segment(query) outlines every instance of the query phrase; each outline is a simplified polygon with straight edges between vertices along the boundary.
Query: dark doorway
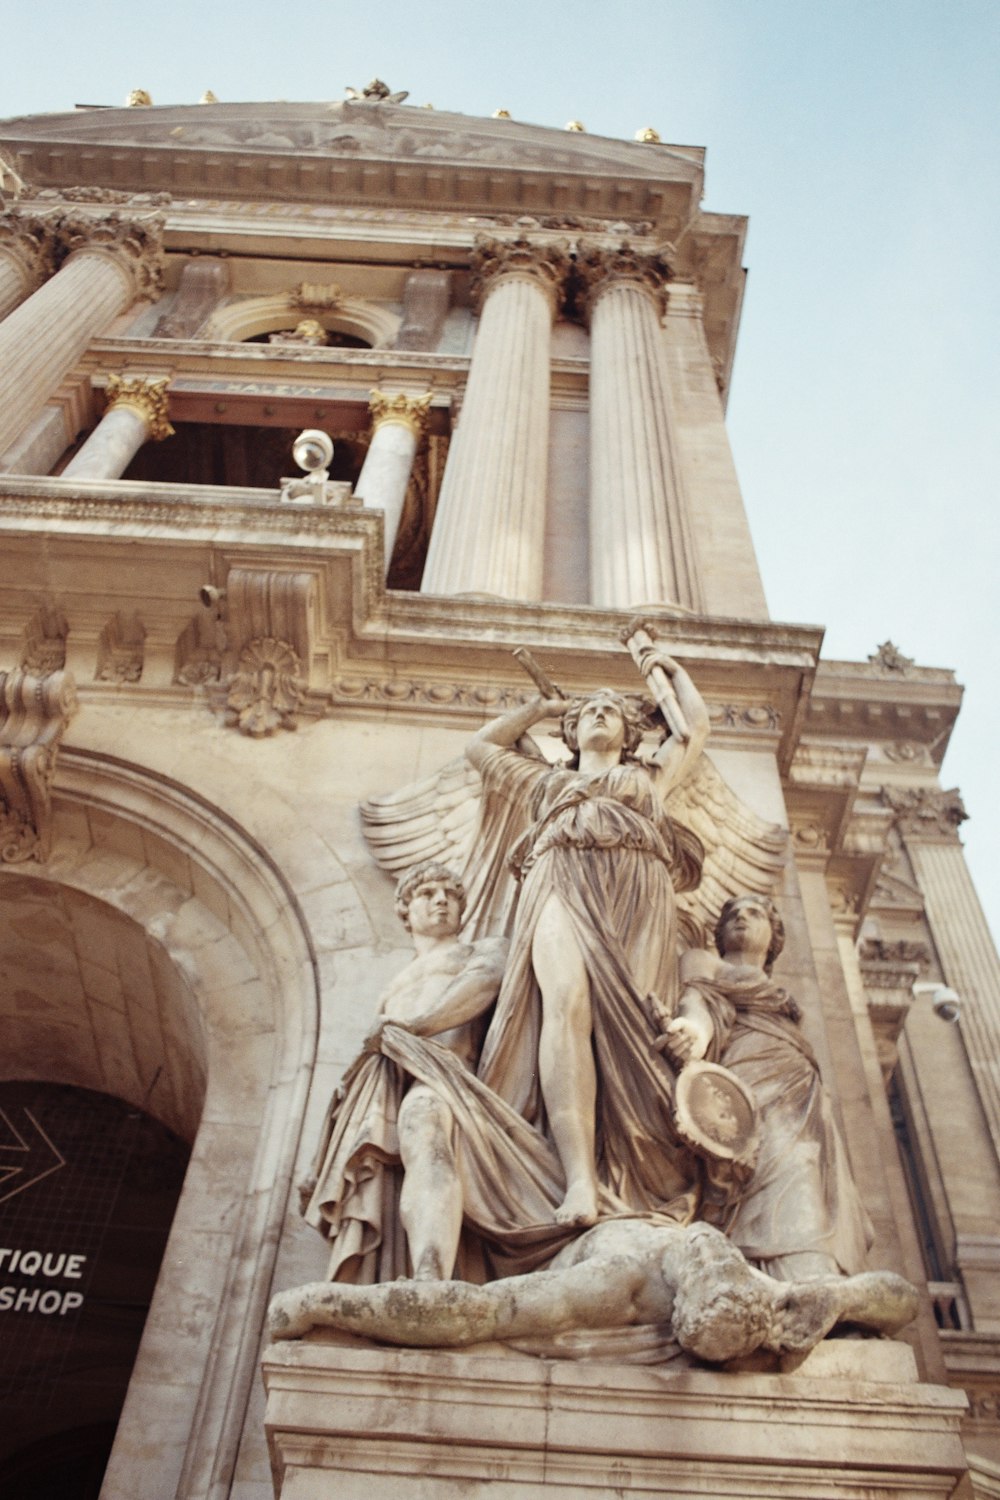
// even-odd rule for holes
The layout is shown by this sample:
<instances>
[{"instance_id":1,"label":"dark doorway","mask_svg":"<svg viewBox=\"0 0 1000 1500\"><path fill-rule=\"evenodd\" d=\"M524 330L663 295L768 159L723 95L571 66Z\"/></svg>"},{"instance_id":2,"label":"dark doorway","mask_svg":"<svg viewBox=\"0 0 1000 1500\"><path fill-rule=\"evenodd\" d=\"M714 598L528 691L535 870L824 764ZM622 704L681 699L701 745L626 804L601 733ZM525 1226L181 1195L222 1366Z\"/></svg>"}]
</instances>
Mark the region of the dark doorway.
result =
<instances>
[{"instance_id":1,"label":"dark doorway","mask_svg":"<svg viewBox=\"0 0 1000 1500\"><path fill-rule=\"evenodd\" d=\"M0 1395L6 1420L0 1429L0 1496L13 1500L97 1500L188 1161L189 1147L155 1119L122 1100L86 1089L38 1082L0 1082Z\"/></svg>"}]
</instances>

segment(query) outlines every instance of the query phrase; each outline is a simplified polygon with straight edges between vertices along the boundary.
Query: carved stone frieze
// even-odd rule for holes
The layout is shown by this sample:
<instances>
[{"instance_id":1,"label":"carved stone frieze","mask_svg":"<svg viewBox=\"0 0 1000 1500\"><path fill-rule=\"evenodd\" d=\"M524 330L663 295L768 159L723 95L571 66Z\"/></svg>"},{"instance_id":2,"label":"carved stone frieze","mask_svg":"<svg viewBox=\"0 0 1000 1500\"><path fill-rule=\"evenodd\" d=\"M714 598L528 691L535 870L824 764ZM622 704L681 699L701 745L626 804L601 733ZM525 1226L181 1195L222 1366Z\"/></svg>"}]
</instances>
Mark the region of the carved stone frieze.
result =
<instances>
[{"instance_id":1,"label":"carved stone frieze","mask_svg":"<svg viewBox=\"0 0 1000 1500\"><path fill-rule=\"evenodd\" d=\"M136 298L156 299L162 292L164 264L162 239L165 221L162 215L128 216L113 212L103 216L65 215L60 216L56 233L60 254L65 259L71 255L85 252L98 253L112 257L117 265L128 271Z\"/></svg>"},{"instance_id":2,"label":"carved stone frieze","mask_svg":"<svg viewBox=\"0 0 1000 1500\"><path fill-rule=\"evenodd\" d=\"M20 665L24 670L38 676L45 676L64 668L66 657L66 641L69 631L68 621L62 609L50 602L45 602L38 607L25 629Z\"/></svg>"},{"instance_id":3,"label":"carved stone frieze","mask_svg":"<svg viewBox=\"0 0 1000 1500\"><path fill-rule=\"evenodd\" d=\"M33 858L45 860L51 844L51 794L59 743L77 705L73 676L61 671L38 677L21 669L0 673L0 862L14 863Z\"/></svg>"},{"instance_id":4,"label":"carved stone frieze","mask_svg":"<svg viewBox=\"0 0 1000 1500\"><path fill-rule=\"evenodd\" d=\"M637 250L625 240L620 246L611 250L583 243L579 247L574 273L578 304L588 318L601 295L612 287L623 284L638 287L653 301L658 313L662 315L666 305L665 286L670 274L669 261L659 252Z\"/></svg>"},{"instance_id":5,"label":"carved stone frieze","mask_svg":"<svg viewBox=\"0 0 1000 1500\"><path fill-rule=\"evenodd\" d=\"M237 726L243 734L256 738L272 735L278 728L297 729L297 716L304 690L299 656L287 642L267 637L249 642L242 651L227 693L227 721Z\"/></svg>"},{"instance_id":6,"label":"carved stone frieze","mask_svg":"<svg viewBox=\"0 0 1000 1500\"><path fill-rule=\"evenodd\" d=\"M167 390L169 382L168 377L131 379L114 374L109 374L105 388L108 411L118 408L130 409L138 413L147 424L151 441L161 441L175 433L168 419L168 403Z\"/></svg>"},{"instance_id":7,"label":"carved stone frieze","mask_svg":"<svg viewBox=\"0 0 1000 1500\"><path fill-rule=\"evenodd\" d=\"M110 618L100 633L95 679L103 682L135 683L140 680L144 664L145 628L136 613L127 615L119 611Z\"/></svg>"},{"instance_id":8,"label":"carved stone frieze","mask_svg":"<svg viewBox=\"0 0 1000 1500\"><path fill-rule=\"evenodd\" d=\"M714 729L724 728L763 731L776 730L781 727L781 715L772 704L743 705L730 703L709 703L708 708L710 721Z\"/></svg>"},{"instance_id":9,"label":"carved stone frieze","mask_svg":"<svg viewBox=\"0 0 1000 1500\"><path fill-rule=\"evenodd\" d=\"M896 823L904 834L910 837L946 838L957 840L959 825L968 818L958 789L943 790L935 787L899 787L887 786L882 788L882 797L885 803L896 815Z\"/></svg>"},{"instance_id":10,"label":"carved stone frieze","mask_svg":"<svg viewBox=\"0 0 1000 1500\"><path fill-rule=\"evenodd\" d=\"M883 748L883 752L890 761L901 764L932 765L931 749L926 745L912 740L899 740L886 744Z\"/></svg>"},{"instance_id":11,"label":"carved stone frieze","mask_svg":"<svg viewBox=\"0 0 1000 1500\"><path fill-rule=\"evenodd\" d=\"M477 235L471 259L473 304L478 311L490 290L496 285L499 278L514 276L529 280L544 289L554 308L560 303L570 264L568 244L561 242L538 243L523 236L509 240Z\"/></svg>"},{"instance_id":12,"label":"carved stone frieze","mask_svg":"<svg viewBox=\"0 0 1000 1500\"><path fill-rule=\"evenodd\" d=\"M135 208L154 208L170 206L174 197L166 191L136 193L125 190L95 185L86 185L44 189L33 194L33 198L39 201L64 202L104 205L128 205Z\"/></svg>"},{"instance_id":13,"label":"carved stone frieze","mask_svg":"<svg viewBox=\"0 0 1000 1500\"><path fill-rule=\"evenodd\" d=\"M55 270L56 260L55 220L53 216L31 214L10 210L0 212L0 252L14 258L30 283L37 288Z\"/></svg>"}]
</instances>

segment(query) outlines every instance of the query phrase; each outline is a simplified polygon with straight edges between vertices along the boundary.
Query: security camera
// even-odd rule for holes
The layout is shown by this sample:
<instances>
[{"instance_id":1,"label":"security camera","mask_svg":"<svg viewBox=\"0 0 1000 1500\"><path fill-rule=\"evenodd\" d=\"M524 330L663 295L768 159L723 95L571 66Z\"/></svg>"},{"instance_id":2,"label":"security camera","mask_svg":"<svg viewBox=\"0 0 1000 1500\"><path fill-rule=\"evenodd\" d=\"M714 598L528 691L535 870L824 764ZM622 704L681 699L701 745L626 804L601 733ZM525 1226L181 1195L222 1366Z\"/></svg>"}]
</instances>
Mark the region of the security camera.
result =
<instances>
[{"instance_id":1,"label":"security camera","mask_svg":"<svg viewBox=\"0 0 1000 1500\"><path fill-rule=\"evenodd\" d=\"M945 986L938 986L932 997L932 1007L935 1013L942 1020L951 1025L959 1021L962 1003L960 997L953 988Z\"/></svg>"},{"instance_id":2,"label":"security camera","mask_svg":"<svg viewBox=\"0 0 1000 1500\"><path fill-rule=\"evenodd\" d=\"M915 999L925 994L930 997L933 1011L943 1021L950 1024L957 1023L960 1018L962 1003L961 997L954 989L937 981L916 981L911 987Z\"/></svg>"},{"instance_id":3,"label":"security camera","mask_svg":"<svg viewBox=\"0 0 1000 1500\"><path fill-rule=\"evenodd\" d=\"M225 590L221 590L214 586L206 584L199 589L199 598L204 607L209 608L218 607L224 603L226 598Z\"/></svg>"},{"instance_id":4,"label":"security camera","mask_svg":"<svg viewBox=\"0 0 1000 1500\"><path fill-rule=\"evenodd\" d=\"M292 450L296 463L308 474L328 467L333 457L334 445L328 434L318 429L303 430L294 442Z\"/></svg>"}]
</instances>

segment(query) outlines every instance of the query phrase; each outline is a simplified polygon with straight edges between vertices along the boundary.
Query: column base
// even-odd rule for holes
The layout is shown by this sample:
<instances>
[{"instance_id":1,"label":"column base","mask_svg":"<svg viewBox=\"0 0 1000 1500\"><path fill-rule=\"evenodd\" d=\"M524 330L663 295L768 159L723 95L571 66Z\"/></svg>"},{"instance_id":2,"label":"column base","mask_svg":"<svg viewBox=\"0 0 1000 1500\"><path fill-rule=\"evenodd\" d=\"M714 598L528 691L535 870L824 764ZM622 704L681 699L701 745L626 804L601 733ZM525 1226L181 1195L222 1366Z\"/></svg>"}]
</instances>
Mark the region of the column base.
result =
<instances>
[{"instance_id":1,"label":"column base","mask_svg":"<svg viewBox=\"0 0 1000 1500\"><path fill-rule=\"evenodd\" d=\"M948 1388L918 1384L911 1348L887 1341L827 1340L805 1358L755 1361L755 1368L708 1369L679 1359L657 1367L529 1358L495 1344L457 1353L388 1349L345 1337L312 1334L304 1341L274 1345L265 1351L266 1423L276 1495L289 1500L531 1500L556 1495L601 1500L627 1495L772 1500L942 1500L956 1495L968 1469L958 1429L966 1398Z\"/></svg>"}]
</instances>

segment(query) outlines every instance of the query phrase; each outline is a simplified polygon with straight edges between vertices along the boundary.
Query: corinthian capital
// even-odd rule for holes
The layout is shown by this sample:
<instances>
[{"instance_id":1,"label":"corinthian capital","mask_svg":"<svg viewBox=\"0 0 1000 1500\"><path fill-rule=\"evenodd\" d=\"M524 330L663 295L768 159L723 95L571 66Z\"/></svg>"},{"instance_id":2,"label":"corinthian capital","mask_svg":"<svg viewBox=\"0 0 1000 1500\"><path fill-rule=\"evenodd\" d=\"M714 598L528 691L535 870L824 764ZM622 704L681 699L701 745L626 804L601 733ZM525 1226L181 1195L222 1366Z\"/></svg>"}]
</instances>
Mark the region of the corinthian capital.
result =
<instances>
[{"instance_id":1,"label":"corinthian capital","mask_svg":"<svg viewBox=\"0 0 1000 1500\"><path fill-rule=\"evenodd\" d=\"M417 396L409 396L403 393L388 395L378 390L371 390L369 404L374 431L386 423L394 423L405 426L419 439L426 428L432 396L430 392Z\"/></svg>"},{"instance_id":2,"label":"corinthian capital","mask_svg":"<svg viewBox=\"0 0 1000 1500\"><path fill-rule=\"evenodd\" d=\"M625 241L618 248L606 249L584 243L580 245L576 265L576 274L581 292L581 302L588 316L601 295L612 287L623 284L639 288L652 300L659 314L665 309L665 285L670 274L667 261L659 253L638 251Z\"/></svg>"},{"instance_id":3,"label":"corinthian capital","mask_svg":"<svg viewBox=\"0 0 1000 1500\"><path fill-rule=\"evenodd\" d=\"M544 290L554 310L560 300L570 265L568 247L565 242L534 243L523 236L513 240L504 240L483 236L477 236L471 258L473 303L477 311L487 295L501 278L514 277L530 281Z\"/></svg>"},{"instance_id":4,"label":"corinthian capital","mask_svg":"<svg viewBox=\"0 0 1000 1500\"><path fill-rule=\"evenodd\" d=\"M958 826L968 818L958 789L943 790L932 787L882 787L882 799L896 814L896 821L902 832L910 837L924 837L935 840L944 838L958 840Z\"/></svg>"},{"instance_id":5,"label":"corinthian capital","mask_svg":"<svg viewBox=\"0 0 1000 1500\"><path fill-rule=\"evenodd\" d=\"M54 226L52 217L24 214L12 209L0 213L0 252L14 259L18 264L30 285L38 287L55 270L55 249Z\"/></svg>"},{"instance_id":6,"label":"corinthian capital","mask_svg":"<svg viewBox=\"0 0 1000 1500\"><path fill-rule=\"evenodd\" d=\"M109 256L130 276L135 298L156 299L162 292L164 259L162 242L165 219L160 215L130 217L110 213L99 217L64 215L59 219L58 238L63 258L86 252Z\"/></svg>"},{"instance_id":7,"label":"corinthian capital","mask_svg":"<svg viewBox=\"0 0 1000 1500\"><path fill-rule=\"evenodd\" d=\"M106 387L107 411L122 408L134 410L143 418L149 429L149 437L155 441L161 441L175 432L168 420L167 377L130 379L112 374L108 376Z\"/></svg>"}]
</instances>

